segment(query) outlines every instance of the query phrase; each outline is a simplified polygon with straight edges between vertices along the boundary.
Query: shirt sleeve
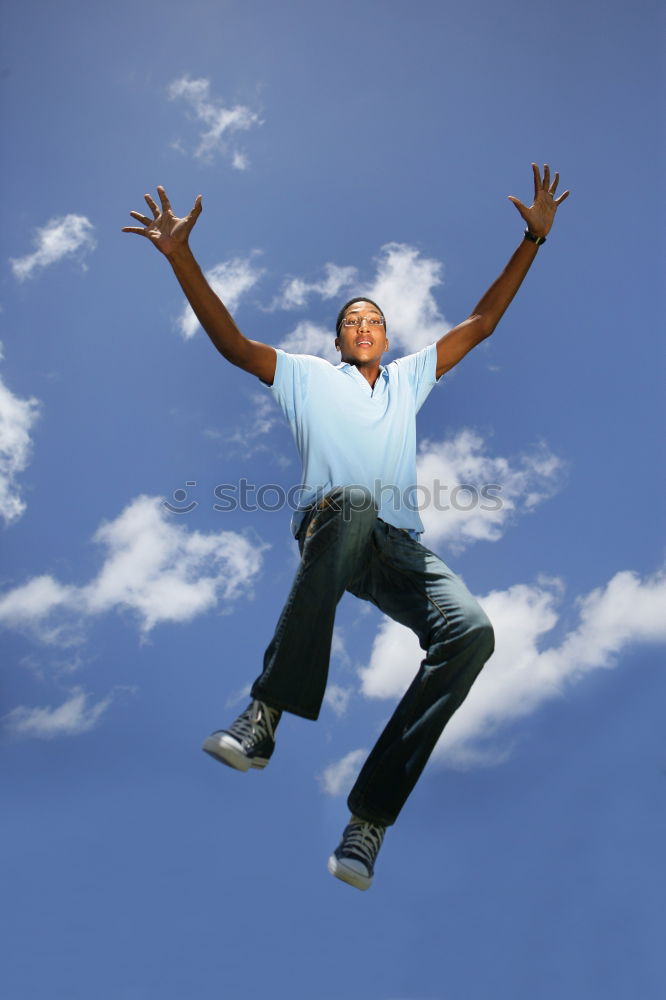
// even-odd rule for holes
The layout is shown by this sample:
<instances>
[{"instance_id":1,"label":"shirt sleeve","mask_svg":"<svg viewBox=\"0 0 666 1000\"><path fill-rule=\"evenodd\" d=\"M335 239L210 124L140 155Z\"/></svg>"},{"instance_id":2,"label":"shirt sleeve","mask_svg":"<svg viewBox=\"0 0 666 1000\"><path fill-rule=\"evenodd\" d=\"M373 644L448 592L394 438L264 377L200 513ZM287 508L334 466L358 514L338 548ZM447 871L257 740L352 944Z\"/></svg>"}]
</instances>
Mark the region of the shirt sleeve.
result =
<instances>
[{"instance_id":1,"label":"shirt sleeve","mask_svg":"<svg viewBox=\"0 0 666 1000\"><path fill-rule=\"evenodd\" d=\"M273 383L269 388L283 411L289 417L293 417L305 402L307 396L309 377L309 356L290 354L276 347L276 369Z\"/></svg>"},{"instance_id":2,"label":"shirt sleeve","mask_svg":"<svg viewBox=\"0 0 666 1000\"><path fill-rule=\"evenodd\" d=\"M397 359L395 363L399 366L400 378L406 378L410 385L414 396L415 406L415 412L419 411L432 389L439 381L436 376L437 344L433 343L419 352Z\"/></svg>"}]
</instances>

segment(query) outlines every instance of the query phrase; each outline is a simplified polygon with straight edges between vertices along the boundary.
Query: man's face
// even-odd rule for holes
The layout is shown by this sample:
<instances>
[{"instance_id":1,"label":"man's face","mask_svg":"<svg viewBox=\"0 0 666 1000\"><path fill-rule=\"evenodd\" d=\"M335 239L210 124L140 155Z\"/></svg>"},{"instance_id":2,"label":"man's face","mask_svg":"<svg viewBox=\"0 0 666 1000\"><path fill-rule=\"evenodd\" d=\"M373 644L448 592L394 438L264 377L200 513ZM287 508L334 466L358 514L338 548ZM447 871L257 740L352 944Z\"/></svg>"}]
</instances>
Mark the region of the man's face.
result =
<instances>
[{"instance_id":1,"label":"man's face","mask_svg":"<svg viewBox=\"0 0 666 1000\"><path fill-rule=\"evenodd\" d=\"M365 301L354 302L346 311L345 318L354 318L359 321L359 325L347 327L343 323L335 343L343 361L354 364L371 364L380 360L382 355L388 348L388 342L382 316L375 306Z\"/></svg>"}]
</instances>

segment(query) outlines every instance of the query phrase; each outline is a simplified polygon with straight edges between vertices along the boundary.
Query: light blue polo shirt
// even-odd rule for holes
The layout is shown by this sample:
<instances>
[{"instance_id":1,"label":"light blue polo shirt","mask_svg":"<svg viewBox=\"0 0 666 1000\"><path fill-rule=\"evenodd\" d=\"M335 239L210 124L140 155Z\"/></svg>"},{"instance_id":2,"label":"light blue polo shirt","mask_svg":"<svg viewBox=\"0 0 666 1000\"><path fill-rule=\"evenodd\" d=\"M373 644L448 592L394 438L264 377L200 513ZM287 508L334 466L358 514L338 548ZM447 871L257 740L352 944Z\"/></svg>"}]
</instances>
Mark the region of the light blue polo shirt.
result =
<instances>
[{"instance_id":1,"label":"light blue polo shirt","mask_svg":"<svg viewBox=\"0 0 666 1000\"><path fill-rule=\"evenodd\" d=\"M278 349L275 379L270 388L290 424L302 464L301 487L292 521L292 531L296 535L303 516L302 510L336 487L355 485L366 487L376 499L380 518L388 523L417 535L425 530L418 512L419 494L414 492L416 481L416 414L436 383L436 343L418 352L393 361L381 369L373 388L355 366L342 362L336 366L315 356L290 354Z\"/></svg>"}]
</instances>

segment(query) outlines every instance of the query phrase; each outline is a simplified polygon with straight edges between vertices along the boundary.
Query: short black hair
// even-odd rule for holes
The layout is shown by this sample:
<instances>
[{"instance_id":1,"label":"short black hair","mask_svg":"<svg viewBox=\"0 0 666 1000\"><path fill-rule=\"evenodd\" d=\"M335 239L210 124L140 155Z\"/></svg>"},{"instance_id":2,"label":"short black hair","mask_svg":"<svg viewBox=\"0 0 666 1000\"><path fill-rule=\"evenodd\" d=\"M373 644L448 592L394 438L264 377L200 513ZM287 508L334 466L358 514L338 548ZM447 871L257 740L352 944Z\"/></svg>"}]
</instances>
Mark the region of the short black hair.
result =
<instances>
[{"instance_id":1,"label":"short black hair","mask_svg":"<svg viewBox=\"0 0 666 1000\"><path fill-rule=\"evenodd\" d=\"M365 296L358 296L346 302L340 310L336 322L336 338L339 337L341 326L347 309L353 304L357 302L366 302L375 307L381 315L384 325L385 331L386 333L386 320L382 310L376 302Z\"/></svg>"}]
</instances>

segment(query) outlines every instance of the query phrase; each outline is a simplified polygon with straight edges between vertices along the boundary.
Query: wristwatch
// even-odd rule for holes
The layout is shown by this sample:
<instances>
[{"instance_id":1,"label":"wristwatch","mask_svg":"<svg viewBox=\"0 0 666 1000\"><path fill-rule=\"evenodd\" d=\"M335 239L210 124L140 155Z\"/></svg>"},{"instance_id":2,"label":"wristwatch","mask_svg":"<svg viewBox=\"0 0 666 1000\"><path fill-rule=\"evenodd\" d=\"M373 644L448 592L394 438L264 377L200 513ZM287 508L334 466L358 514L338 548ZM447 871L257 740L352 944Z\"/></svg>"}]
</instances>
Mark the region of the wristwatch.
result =
<instances>
[{"instance_id":1,"label":"wristwatch","mask_svg":"<svg viewBox=\"0 0 666 1000\"><path fill-rule=\"evenodd\" d=\"M524 234L524 238L534 243L539 246L546 242L546 236L538 236L532 233L526 227Z\"/></svg>"}]
</instances>

